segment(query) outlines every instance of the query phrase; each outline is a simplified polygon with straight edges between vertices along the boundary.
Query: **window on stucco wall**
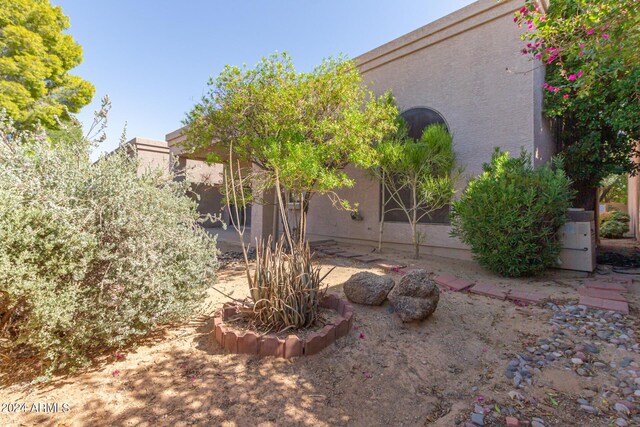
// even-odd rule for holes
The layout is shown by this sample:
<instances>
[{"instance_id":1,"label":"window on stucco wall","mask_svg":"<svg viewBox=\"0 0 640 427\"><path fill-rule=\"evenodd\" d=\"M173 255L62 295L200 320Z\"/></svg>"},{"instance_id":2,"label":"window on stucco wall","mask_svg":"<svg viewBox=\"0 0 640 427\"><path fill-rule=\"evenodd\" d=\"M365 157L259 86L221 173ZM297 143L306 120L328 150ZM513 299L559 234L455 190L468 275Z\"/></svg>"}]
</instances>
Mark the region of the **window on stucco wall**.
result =
<instances>
[{"instance_id":1,"label":"window on stucco wall","mask_svg":"<svg viewBox=\"0 0 640 427\"><path fill-rule=\"evenodd\" d=\"M408 124L409 129L408 133L410 137L417 139L421 137L422 133L426 127L432 124L442 124L447 125L443 117L437 112L431 109L422 107L407 110L401 114ZM401 210L393 210L399 206L393 200L389 200L391 196L387 193L384 198L389 201L387 205L387 209L392 211L386 212L384 218L385 222L401 222L408 223L408 219L405 213ZM450 206L447 205L439 210L432 212L430 216L426 216L419 221L420 223L443 224L449 224L449 216ZM409 206L411 198L409 190L406 189L399 194L405 205ZM382 206L380 206L380 211L382 214ZM381 185L381 192L383 190Z\"/></svg>"}]
</instances>

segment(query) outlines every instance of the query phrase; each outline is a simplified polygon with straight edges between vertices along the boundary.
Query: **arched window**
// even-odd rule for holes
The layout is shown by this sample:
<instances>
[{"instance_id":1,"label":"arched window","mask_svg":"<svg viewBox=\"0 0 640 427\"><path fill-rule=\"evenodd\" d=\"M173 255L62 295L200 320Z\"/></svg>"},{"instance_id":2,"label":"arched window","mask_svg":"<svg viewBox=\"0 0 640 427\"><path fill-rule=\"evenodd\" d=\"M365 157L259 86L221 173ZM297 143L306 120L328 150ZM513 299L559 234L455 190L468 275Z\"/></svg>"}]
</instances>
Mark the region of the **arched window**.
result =
<instances>
[{"instance_id":1,"label":"arched window","mask_svg":"<svg viewBox=\"0 0 640 427\"><path fill-rule=\"evenodd\" d=\"M401 115L405 120L409 128L408 135L412 138L417 139L421 137L424 130L427 126L434 124L442 124L449 128L443 117L437 111L424 107L417 107L404 111ZM449 207L448 205L440 209L421 219L419 223L430 223L449 224ZM391 200L387 205L387 210L392 210L389 212L385 212L384 218L386 222L403 222L407 223L408 219L403 211L393 209L398 205ZM401 192L400 195L406 206L410 204L411 197L408 189ZM387 193L385 200L389 200L391 196Z\"/></svg>"}]
</instances>

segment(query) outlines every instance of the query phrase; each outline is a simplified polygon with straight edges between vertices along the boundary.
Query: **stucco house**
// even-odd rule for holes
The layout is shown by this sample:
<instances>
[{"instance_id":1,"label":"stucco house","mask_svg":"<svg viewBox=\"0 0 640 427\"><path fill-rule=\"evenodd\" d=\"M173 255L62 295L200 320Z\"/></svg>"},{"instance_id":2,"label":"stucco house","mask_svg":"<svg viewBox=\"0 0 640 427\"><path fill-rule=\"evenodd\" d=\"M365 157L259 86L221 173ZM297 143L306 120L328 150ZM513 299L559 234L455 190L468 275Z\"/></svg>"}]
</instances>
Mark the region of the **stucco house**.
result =
<instances>
[{"instance_id":1,"label":"stucco house","mask_svg":"<svg viewBox=\"0 0 640 427\"><path fill-rule=\"evenodd\" d=\"M481 173L483 163L489 162L495 146L518 155L522 148L531 153L536 166L549 161L555 150L554 135L551 123L542 114L544 67L522 54L521 30L513 22L514 12L522 6L522 1L481 0L355 58L364 80L379 95L391 89L401 111L416 137L430 123L444 123L453 134L458 161L464 166L466 176L471 177ZM329 239L367 244L376 243L381 212L381 186L363 171L350 166L347 170L357 183L353 188L341 191L340 195L352 203L359 203L359 215L354 220L349 212L336 210L328 199L317 197L311 201L308 220L308 236L312 239ZM421 252L456 258L468 259L472 255L467 247L449 235L448 213L446 209L419 225L426 238ZM203 194L203 210L220 208L220 197L216 187L220 185L219 169L204 166L200 155L181 156L180 144L184 137L180 128L166 135L166 147L169 151L168 157L179 156L182 166L202 171L194 180L199 186L203 181L201 174L209 174L209 187L195 188ZM400 215L389 215L386 219L384 246L409 250L411 238L408 223ZM252 238L266 236L278 228L272 205L254 205L247 216L250 221ZM460 182L460 190L466 186L467 181Z\"/></svg>"}]
</instances>

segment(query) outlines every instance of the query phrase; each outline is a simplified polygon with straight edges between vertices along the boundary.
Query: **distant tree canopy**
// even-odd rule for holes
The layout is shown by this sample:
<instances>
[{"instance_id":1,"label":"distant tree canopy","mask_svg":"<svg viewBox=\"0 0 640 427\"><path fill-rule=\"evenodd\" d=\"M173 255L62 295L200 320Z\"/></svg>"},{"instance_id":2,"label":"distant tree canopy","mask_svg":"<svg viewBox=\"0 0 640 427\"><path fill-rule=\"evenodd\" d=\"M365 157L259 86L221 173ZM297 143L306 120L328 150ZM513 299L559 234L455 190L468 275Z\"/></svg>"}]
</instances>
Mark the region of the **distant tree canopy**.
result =
<instances>
[{"instance_id":1,"label":"distant tree canopy","mask_svg":"<svg viewBox=\"0 0 640 427\"><path fill-rule=\"evenodd\" d=\"M523 36L525 43L522 53L539 60L546 66L545 99L545 113L558 120L560 132L560 150L568 176L581 188L594 188L600 185L603 179L612 174L638 173L638 165L633 158L637 153L636 144L640 136L640 2L633 0L552 0L548 10L541 9L535 0L527 0L514 19L518 25L529 30Z\"/></svg>"},{"instance_id":2,"label":"distant tree canopy","mask_svg":"<svg viewBox=\"0 0 640 427\"><path fill-rule=\"evenodd\" d=\"M5 109L18 129L30 129L38 122L50 129L57 127L56 117L62 120L70 120L70 113L75 113L90 102L95 92L93 85L79 77L67 73L82 62L82 48L76 43L71 35L62 33L70 26L69 20L63 13L61 8L50 4L49 0L0 0L0 109Z\"/></svg>"}]
</instances>

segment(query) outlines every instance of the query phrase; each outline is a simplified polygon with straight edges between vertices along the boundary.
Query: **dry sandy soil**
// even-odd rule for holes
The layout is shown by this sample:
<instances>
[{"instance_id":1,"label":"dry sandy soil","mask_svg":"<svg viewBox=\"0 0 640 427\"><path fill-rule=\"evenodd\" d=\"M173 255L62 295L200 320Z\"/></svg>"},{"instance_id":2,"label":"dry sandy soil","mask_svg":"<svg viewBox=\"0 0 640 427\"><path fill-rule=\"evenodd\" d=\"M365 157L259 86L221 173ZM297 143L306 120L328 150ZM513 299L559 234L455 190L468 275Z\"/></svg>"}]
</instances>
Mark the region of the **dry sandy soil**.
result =
<instances>
[{"instance_id":1,"label":"dry sandy soil","mask_svg":"<svg viewBox=\"0 0 640 427\"><path fill-rule=\"evenodd\" d=\"M172 426L195 425L246 426L330 426L334 425L381 426L465 425L480 395L485 403L515 407L521 419L544 417L545 425L572 426L603 425L577 409L574 401L606 379L597 376L588 380L561 366L548 368L521 392L527 396L527 401L512 400L507 394L514 387L504 375L506 365L513 356L539 337L549 336L551 310L541 307L520 307L511 303L463 293L442 292L438 309L431 318L418 324L402 324L387 303L379 307L354 305L356 330L315 356L286 360L226 354L213 338L211 321L207 315L226 299L212 290L208 298L211 305L205 313L187 324L165 330L135 348L123 350L124 357L109 356L92 369L42 385L14 384L0 391L0 402L23 403L68 403L69 411L51 414L32 412L12 414L0 413L0 425L99 426ZM545 291L558 303L577 299L576 288L586 275L556 272L546 277L524 280L500 279L482 270L474 263L426 256L416 264L434 273L452 273L464 278L494 283L506 287ZM338 266L326 280L331 291L343 295L340 284L356 272L366 270L382 274L382 270L347 260L329 257L318 260L326 266ZM231 264L220 272L219 289L236 297L245 297L247 290L243 274L238 265ZM630 299L637 308L638 290L633 288ZM492 425L505 425L501 414ZM603 359L620 356L604 352Z\"/></svg>"}]
</instances>

